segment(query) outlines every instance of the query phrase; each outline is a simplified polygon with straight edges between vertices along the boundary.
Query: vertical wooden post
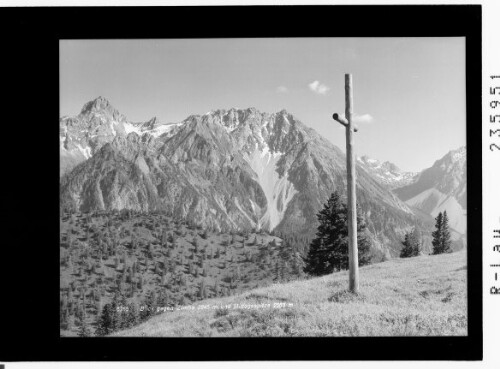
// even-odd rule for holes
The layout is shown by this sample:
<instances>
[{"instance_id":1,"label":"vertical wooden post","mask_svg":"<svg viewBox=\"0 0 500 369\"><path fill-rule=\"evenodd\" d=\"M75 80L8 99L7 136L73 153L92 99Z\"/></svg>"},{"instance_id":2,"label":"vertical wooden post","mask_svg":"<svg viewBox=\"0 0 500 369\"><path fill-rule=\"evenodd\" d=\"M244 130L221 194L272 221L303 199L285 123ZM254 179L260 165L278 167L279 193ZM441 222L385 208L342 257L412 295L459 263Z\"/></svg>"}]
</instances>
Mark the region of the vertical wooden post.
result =
<instances>
[{"instance_id":1,"label":"vertical wooden post","mask_svg":"<svg viewBox=\"0 0 500 369\"><path fill-rule=\"evenodd\" d=\"M354 145L354 126L352 122L353 108L353 97L352 74L345 74L345 114L347 122L346 131L347 176L348 198L347 204L348 216L348 235L349 257L349 288L351 292L357 293L359 289L358 253L357 236L356 192L356 179Z\"/></svg>"},{"instance_id":2,"label":"vertical wooden post","mask_svg":"<svg viewBox=\"0 0 500 369\"><path fill-rule=\"evenodd\" d=\"M348 235L349 259L349 290L354 293L358 293L359 285L357 231L356 196L356 180L354 146L354 132L359 131L352 121L353 111L353 99L352 74L345 74L345 119L338 115L337 113L333 114L333 119L343 125L346 129L346 149L347 171L347 185Z\"/></svg>"}]
</instances>

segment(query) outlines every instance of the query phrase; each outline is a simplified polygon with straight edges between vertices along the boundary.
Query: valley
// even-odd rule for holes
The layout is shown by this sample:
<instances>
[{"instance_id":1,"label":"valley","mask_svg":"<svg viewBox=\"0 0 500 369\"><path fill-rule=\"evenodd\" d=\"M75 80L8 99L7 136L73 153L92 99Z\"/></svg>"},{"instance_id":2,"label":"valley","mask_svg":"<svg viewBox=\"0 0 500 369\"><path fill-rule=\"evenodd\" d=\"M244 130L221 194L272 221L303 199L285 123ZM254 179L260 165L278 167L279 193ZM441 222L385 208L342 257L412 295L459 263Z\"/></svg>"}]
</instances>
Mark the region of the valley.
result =
<instances>
[{"instance_id":1,"label":"valley","mask_svg":"<svg viewBox=\"0 0 500 369\"><path fill-rule=\"evenodd\" d=\"M173 316L180 321L191 316L187 307L198 306L202 301L246 301L255 305L262 301L261 292L280 301L290 300L274 292L296 287L299 291L292 300L300 307L312 284L304 273L304 261L318 226L317 213L334 190L346 198L345 154L341 150L285 110L269 114L253 108L210 111L203 115L191 115L181 122L164 124L155 118L142 122L131 122L104 98L100 97L85 104L77 116L60 118L60 214L61 336L75 336L83 331L88 335L244 335L389 335L393 333L416 335L432 334L431 323L417 314L402 314L407 305L426 304L430 292L423 297L414 282L408 281L418 291L400 304L392 292L403 293L397 281L389 282L383 291L373 284L366 285L366 296L347 301L342 289L345 272L340 272L328 277L337 294L333 299L341 304L334 307L312 299L309 303L336 312L341 320L331 321L315 309L310 317L303 307L291 309L284 317L296 323L282 325L282 311L269 311L265 313L216 311L214 318L202 313L206 323L197 318L192 331L172 323L168 317ZM463 255L466 247L466 196L465 147L452 151L421 172L404 172L393 164L363 156L357 160L357 195L360 214L366 223L372 266L363 268L369 279L378 280L379 268L389 280L401 267L398 260L405 232L415 228L421 236L422 256L406 265L418 275L417 268L432 271L431 242L434 220L439 212L446 210L450 218L452 249ZM451 295L441 296L443 301L459 295L450 312L431 321L450 334L462 334L466 328L463 318L463 295L459 291L463 272L458 272L451 283ZM346 309L373 309L364 322L358 322L341 307L345 304ZM385 322L376 312L386 304L400 306L398 311L390 311ZM261 318L276 328L251 327ZM148 324L150 320L173 327L159 330ZM433 300L428 306L429 311L442 305ZM102 331L103 319L108 321L109 331ZM440 322L447 319L453 324L447 329ZM313 325L311 316L317 321L327 319L324 324ZM413 322L402 331L401 321ZM185 306L187 311L175 312Z\"/></svg>"}]
</instances>

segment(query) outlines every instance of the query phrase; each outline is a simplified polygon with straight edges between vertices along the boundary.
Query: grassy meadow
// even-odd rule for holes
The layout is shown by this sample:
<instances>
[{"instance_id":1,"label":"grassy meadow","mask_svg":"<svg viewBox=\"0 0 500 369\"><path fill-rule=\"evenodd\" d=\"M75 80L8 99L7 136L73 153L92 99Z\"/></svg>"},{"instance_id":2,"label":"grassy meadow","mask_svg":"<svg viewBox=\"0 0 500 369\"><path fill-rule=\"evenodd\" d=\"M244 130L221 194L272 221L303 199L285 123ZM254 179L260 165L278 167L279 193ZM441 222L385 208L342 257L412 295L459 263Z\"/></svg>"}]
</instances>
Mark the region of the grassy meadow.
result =
<instances>
[{"instance_id":1,"label":"grassy meadow","mask_svg":"<svg viewBox=\"0 0 500 369\"><path fill-rule=\"evenodd\" d=\"M345 271L322 277L284 283L279 283L230 296L208 299L196 302L179 310L169 311L155 316L140 325L112 334L112 336L216 337L303 336L467 336L467 271L465 250L449 254L427 255L403 259L396 259L360 268L360 292L357 296L347 292L349 272Z\"/></svg>"}]
</instances>

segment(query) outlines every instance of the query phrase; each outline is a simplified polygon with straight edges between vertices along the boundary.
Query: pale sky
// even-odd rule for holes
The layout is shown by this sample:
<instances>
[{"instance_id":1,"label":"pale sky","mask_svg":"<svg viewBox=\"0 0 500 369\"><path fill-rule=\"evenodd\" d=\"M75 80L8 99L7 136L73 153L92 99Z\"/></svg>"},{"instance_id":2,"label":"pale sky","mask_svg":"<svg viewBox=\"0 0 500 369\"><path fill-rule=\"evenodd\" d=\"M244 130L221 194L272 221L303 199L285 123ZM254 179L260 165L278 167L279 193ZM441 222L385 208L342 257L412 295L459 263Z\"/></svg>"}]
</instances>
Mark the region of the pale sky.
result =
<instances>
[{"instance_id":1,"label":"pale sky","mask_svg":"<svg viewBox=\"0 0 500 369\"><path fill-rule=\"evenodd\" d=\"M156 115L161 122L178 122L193 114L203 114L211 110L254 107L261 111L272 113L284 109L345 151L345 130L331 118L332 113L344 113L344 73L352 73L354 90L354 113L361 117L355 139L356 156L366 155L383 161L389 160L404 170L417 171L427 168L449 151L465 145L465 38L277 38L257 39L112 40L65 40L60 42L60 97L61 115L77 115L85 102L103 96L131 121L145 121Z\"/></svg>"}]
</instances>

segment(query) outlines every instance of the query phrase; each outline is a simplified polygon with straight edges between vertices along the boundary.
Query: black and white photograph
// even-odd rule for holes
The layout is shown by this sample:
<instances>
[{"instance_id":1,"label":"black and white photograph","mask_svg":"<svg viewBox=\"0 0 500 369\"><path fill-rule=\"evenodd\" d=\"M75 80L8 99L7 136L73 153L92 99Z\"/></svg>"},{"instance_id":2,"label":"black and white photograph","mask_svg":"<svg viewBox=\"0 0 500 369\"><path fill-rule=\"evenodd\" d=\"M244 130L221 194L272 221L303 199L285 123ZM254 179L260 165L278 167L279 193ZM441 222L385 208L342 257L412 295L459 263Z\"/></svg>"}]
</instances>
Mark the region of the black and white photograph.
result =
<instances>
[{"instance_id":1,"label":"black and white photograph","mask_svg":"<svg viewBox=\"0 0 500 369\"><path fill-rule=\"evenodd\" d=\"M258 361L270 367L335 362L344 367L370 361L389 369L414 360L456 369L481 361L497 368L499 243L498 190L492 168L499 168L500 73L492 55L500 32L491 32L495 7L487 0L472 4L439 5L407 4L278 4L196 4L189 0L172 6L87 5L79 6L2 6L0 17L4 62L2 111L3 177L8 189L3 192L2 295L0 330L6 339L0 350L0 365L75 365L170 364L254 365Z\"/></svg>"},{"instance_id":2,"label":"black and white photograph","mask_svg":"<svg viewBox=\"0 0 500 369\"><path fill-rule=\"evenodd\" d=\"M60 114L60 336L67 337L339 337L468 336L467 301L467 229L465 37L313 38L267 38L59 40Z\"/></svg>"}]
</instances>

